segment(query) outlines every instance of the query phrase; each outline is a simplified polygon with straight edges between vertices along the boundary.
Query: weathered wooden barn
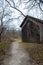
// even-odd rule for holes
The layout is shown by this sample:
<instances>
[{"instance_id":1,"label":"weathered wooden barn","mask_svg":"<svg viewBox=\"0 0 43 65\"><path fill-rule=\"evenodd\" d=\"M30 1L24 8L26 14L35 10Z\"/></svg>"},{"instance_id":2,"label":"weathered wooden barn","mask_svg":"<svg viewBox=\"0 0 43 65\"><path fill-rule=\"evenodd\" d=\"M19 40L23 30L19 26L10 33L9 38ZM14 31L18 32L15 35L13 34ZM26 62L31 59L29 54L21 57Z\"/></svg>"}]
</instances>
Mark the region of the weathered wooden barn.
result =
<instances>
[{"instance_id":1,"label":"weathered wooden barn","mask_svg":"<svg viewBox=\"0 0 43 65\"><path fill-rule=\"evenodd\" d=\"M43 20L38 19L27 15L20 26L22 29L22 41L25 42L43 42Z\"/></svg>"}]
</instances>

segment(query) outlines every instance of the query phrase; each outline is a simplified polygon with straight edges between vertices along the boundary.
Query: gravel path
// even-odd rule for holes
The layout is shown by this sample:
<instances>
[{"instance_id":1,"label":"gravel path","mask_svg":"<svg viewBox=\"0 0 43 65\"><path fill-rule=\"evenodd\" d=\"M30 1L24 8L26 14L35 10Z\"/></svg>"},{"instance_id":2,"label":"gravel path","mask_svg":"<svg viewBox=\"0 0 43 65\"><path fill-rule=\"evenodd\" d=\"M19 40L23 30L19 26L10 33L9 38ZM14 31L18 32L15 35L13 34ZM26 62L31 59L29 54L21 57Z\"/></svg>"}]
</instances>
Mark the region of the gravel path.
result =
<instances>
[{"instance_id":1,"label":"gravel path","mask_svg":"<svg viewBox=\"0 0 43 65\"><path fill-rule=\"evenodd\" d=\"M27 51L17 42L13 42L11 45L11 50L5 58L3 62L3 65L38 65L33 61L31 60Z\"/></svg>"}]
</instances>

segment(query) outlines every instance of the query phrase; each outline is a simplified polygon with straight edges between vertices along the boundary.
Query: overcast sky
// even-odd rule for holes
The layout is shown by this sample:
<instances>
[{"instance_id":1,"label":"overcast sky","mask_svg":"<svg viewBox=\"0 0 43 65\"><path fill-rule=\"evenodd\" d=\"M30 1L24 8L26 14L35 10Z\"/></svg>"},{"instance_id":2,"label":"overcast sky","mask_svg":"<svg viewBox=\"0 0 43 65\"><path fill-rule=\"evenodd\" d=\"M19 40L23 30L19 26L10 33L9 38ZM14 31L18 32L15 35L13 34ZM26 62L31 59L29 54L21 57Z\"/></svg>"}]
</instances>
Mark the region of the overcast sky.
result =
<instances>
[{"instance_id":1,"label":"overcast sky","mask_svg":"<svg viewBox=\"0 0 43 65\"><path fill-rule=\"evenodd\" d=\"M23 0L22 0L22 4L21 2L20 6L18 1L20 0L14 0L15 2L16 7L26 15L32 16L40 19L43 19L40 9L36 6L33 7L29 12L28 7L29 4L25 5L27 4L23 3ZM13 20L10 24L9 22L9 26L11 27L15 27L17 29L21 28L20 27L20 25L23 21L24 17L21 15L22 16L18 19ZM11 10L12 12L13 10L12 14L12 18L17 18L20 14L21 13L16 10L12 8L10 8ZM4 7L5 5L5 0L4 1ZM11 4L13 5L12 2ZM2 1L3 1L4 0L2 0ZM4 18L4 20L5 20L5 19Z\"/></svg>"},{"instance_id":2,"label":"overcast sky","mask_svg":"<svg viewBox=\"0 0 43 65\"><path fill-rule=\"evenodd\" d=\"M23 2L19 7L20 10L26 15L32 16L37 18L42 19L42 15L40 10L36 5L36 9L35 7L33 8L32 8L29 12L27 7L27 9L25 8L26 6ZM22 14L20 18L13 21L10 25L15 25L17 29L18 27L19 29L20 24L23 22L24 16L23 18ZM16 10L12 9L13 10L15 11L12 13L12 17L18 17L20 13ZM15 2L16 2L16 1L15 0Z\"/></svg>"}]
</instances>

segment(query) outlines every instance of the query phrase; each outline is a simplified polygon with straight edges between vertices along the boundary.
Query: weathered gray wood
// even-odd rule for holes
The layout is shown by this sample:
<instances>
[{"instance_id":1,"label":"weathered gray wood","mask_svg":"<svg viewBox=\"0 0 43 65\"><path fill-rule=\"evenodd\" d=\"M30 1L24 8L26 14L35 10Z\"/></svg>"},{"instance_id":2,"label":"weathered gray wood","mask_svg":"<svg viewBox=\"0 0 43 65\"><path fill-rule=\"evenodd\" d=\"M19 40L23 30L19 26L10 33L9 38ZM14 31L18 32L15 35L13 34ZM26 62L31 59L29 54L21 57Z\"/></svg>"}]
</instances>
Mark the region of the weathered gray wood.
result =
<instances>
[{"instance_id":1,"label":"weathered gray wood","mask_svg":"<svg viewBox=\"0 0 43 65\"><path fill-rule=\"evenodd\" d=\"M26 17L20 27L22 27L22 41L27 42L43 42L43 20L38 19L33 17L27 16Z\"/></svg>"},{"instance_id":2,"label":"weathered gray wood","mask_svg":"<svg viewBox=\"0 0 43 65\"><path fill-rule=\"evenodd\" d=\"M40 25L40 42L43 42L43 25Z\"/></svg>"},{"instance_id":3,"label":"weathered gray wood","mask_svg":"<svg viewBox=\"0 0 43 65\"><path fill-rule=\"evenodd\" d=\"M28 21L24 27L22 29L22 41L25 42L40 42L40 38L39 31L39 26L35 24L28 20ZM28 23L31 22L30 24Z\"/></svg>"}]
</instances>

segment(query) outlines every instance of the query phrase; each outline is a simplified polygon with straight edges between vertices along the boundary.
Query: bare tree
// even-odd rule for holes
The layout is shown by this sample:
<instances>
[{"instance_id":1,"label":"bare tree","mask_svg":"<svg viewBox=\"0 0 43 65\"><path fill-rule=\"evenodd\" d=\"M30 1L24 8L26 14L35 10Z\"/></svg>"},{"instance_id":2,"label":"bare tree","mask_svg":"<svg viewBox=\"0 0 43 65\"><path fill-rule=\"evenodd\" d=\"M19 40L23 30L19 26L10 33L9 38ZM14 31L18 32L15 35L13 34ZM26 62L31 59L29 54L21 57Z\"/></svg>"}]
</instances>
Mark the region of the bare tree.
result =
<instances>
[{"instance_id":1,"label":"bare tree","mask_svg":"<svg viewBox=\"0 0 43 65\"><path fill-rule=\"evenodd\" d=\"M20 12L20 16L17 18L18 19L22 14L25 17L27 16L19 9L19 5L20 5L23 3L26 5L25 9L28 9L28 13L33 7L38 6L40 8L41 12L43 12L43 8L42 7L43 6L43 0L18 0L18 2L17 3L15 3L15 0L5 0L7 2L7 5L6 5L6 3L5 3L5 7L4 8L2 7L2 11L0 12L1 15L0 15L0 21L1 21L0 41L1 41L1 34L2 34L4 28L3 26L6 23L7 24L8 22L11 22L13 19L16 19L16 18L11 18L11 15L10 14L12 13L11 11L8 10L8 11L6 9L7 6L10 8L10 7L18 11L18 12ZM3 19L5 19L6 18L7 20L3 21ZM19 4L18 6L17 4ZM9 5L9 6L8 5ZM42 6L41 6L42 5ZM8 9L8 8L7 8Z\"/></svg>"},{"instance_id":2,"label":"bare tree","mask_svg":"<svg viewBox=\"0 0 43 65\"><path fill-rule=\"evenodd\" d=\"M4 32L6 28L7 23L12 21L14 19L12 18L11 17L11 13L12 13L10 9L7 9L8 5L8 4L4 7L2 7L2 10L0 12L0 43L2 39L2 33L4 36Z\"/></svg>"},{"instance_id":3,"label":"bare tree","mask_svg":"<svg viewBox=\"0 0 43 65\"><path fill-rule=\"evenodd\" d=\"M25 5L27 5L27 7L24 7L28 9L29 12L34 6L38 6L43 13L43 7L42 6L43 6L43 0L18 0L20 6L20 4L25 3ZM10 7L12 7L13 9L15 9L18 11L25 17L25 14L23 14L23 12L18 8L17 7L14 0L4 0L7 1L7 2L10 5ZM29 5L27 5L28 3ZM13 3L11 4L11 3ZM17 3L18 4L18 3ZM12 5L13 4L13 5Z\"/></svg>"},{"instance_id":4,"label":"bare tree","mask_svg":"<svg viewBox=\"0 0 43 65\"><path fill-rule=\"evenodd\" d=\"M11 7L14 9L15 9L21 13L21 16L22 14L25 18L25 16L22 11L18 9L15 5L15 2L12 0L8 1L9 0L6 0L7 2L10 6ZM10 2L10 1L13 3L13 7Z\"/></svg>"}]
</instances>

